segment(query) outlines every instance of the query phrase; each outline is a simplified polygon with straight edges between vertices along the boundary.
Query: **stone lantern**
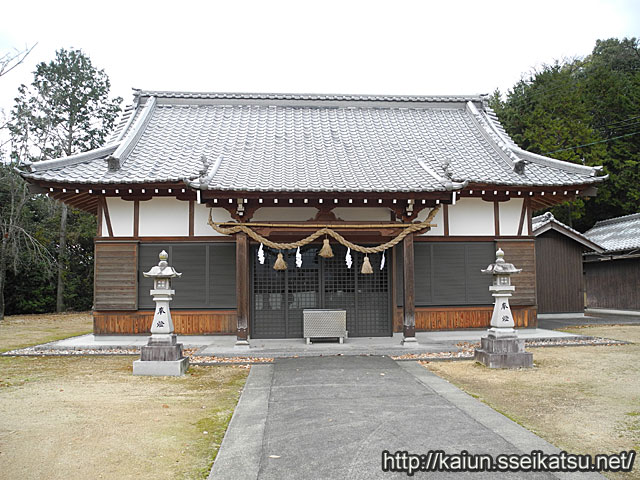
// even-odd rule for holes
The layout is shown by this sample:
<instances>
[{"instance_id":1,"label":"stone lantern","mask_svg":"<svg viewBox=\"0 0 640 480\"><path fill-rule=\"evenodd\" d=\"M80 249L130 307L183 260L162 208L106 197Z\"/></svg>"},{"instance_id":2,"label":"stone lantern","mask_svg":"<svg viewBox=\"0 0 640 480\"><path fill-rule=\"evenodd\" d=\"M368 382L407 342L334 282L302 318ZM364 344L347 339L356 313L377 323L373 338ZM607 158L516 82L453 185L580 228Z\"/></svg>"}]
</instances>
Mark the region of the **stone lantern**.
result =
<instances>
[{"instance_id":1,"label":"stone lantern","mask_svg":"<svg viewBox=\"0 0 640 480\"><path fill-rule=\"evenodd\" d=\"M496 253L496 261L481 272L493 275L493 282L489 289L495 299L493 312L491 320L491 327L488 331L488 335L481 338L481 348L475 351L474 359L491 368L507 368L532 367L533 363L532 354L524 351L524 340L518 339L517 334L514 328L515 324L509 302L509 298L516 289L511 284L510 276L521 272L523 270L515 268L513 264L505 262L503 250L499 249Z\"/></svg>"},{"instance_id":2,"label":"stone lantern","mask_svg":"<svg viewBox=\"0 0 640 480\"><path fill-rule=\"evenodd\" d=\"M189 359L183 356L183 349L182 344L177 343L177 337L174 332L174 327L171 316L169 304L175 292L171 287L171 279L183 275L167 264L168 254L163 250L159 255L160 262L142 275L153 278L154 284L153 288L150 292L156 305L151 331L151 335L146 346L141 347L141 358L133 363L133 375L176 376L182 375L188 370Z\"/></svg>"}]
</instances>

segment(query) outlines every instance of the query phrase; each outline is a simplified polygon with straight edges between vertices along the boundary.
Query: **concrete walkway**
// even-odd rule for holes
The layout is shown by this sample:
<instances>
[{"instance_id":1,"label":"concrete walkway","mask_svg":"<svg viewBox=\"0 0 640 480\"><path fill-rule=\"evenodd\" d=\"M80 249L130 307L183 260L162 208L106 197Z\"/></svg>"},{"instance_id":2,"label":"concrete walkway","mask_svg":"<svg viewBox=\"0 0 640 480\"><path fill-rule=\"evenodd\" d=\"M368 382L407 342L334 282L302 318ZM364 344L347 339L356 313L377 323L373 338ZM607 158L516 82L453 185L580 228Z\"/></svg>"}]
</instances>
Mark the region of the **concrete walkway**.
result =
<instances>
[{"instance_id":1,"label":"concrete walkway","mask_svg":"<svg viewBox=\"0 0 640 480\"><path fill-rule=\"evenodd\" d=\"M441 449L448 453L485 453L493 455L541 450L547 453L559 453L558 449L433 374L416 362L395 362L387 357L351 357L278 358L274 364L253 366L209 478L217 480L286 479L356 479L407 478L406 473L382 472L382 450L426 454L429 449ZM417 473L417 478L516 478L539 479L566 478L603 478L593 474L511 473L483 472L479 473Z\"/></svg>"},{"instance_id":2,"label":"concrete walkway","mask_svg":"<svg viewBox=\"0 0 640 480\"><path fill-rule=\"evenodd\" d=\"M343 345L335 341L317 342L307 345L303 338L281 339L251 339L249 349L235 347L236 337L231 335L209 336L178 336L178 340L186 347L199 347L198 355L211 355L233 357L291 357L329 355L402 355L406 353L421 353L459 351L461 347L455 345L460 342L479 342L481 337L486 334L486 329L422 332L415 333L419 345L410 348L401 346L402 334L397 333L390 337L366 337L348 338ZM106 336L84 335L46 344L48 348L59 349L101 349L139 347L146 344L148 335L116 335ZM542 329L518 329L518 336L524 339L581 338L577 335Z\"/></svg>"},{"instance_id":3,"label":"concrete walkway","mask_svg":"<svg viewBox=\"0 0 640 480\"><path fill-rule=\"evenodd\" d=\"M538 324L541 329L558 329L583 325L610 325L614 324L633 325L640 325L640 315L595 315L573 314L538 314Z\"/></svg>"}]
</instances>

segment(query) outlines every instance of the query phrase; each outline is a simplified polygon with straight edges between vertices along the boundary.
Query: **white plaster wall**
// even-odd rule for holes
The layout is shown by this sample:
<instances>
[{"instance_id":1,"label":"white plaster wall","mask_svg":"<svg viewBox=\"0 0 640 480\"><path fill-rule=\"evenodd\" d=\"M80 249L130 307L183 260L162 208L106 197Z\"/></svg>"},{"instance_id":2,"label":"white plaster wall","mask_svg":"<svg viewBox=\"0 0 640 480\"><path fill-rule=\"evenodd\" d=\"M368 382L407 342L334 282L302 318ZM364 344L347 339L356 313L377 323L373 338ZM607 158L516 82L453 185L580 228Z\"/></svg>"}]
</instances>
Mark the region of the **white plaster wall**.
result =
<instances>
[{"instance_id":1,"label":"white plaster wall","mask_svg":"<svg viewBox=\"0 0 640 480\"><path fill-rule=\"evenodd\" d=\"M449 234L452 236L475 236L479 235L488 236L495 236L494 213L494 207L493 202L486 202L479 198L463 198L456 201L456 205L449 205L448 209L449 219Z\"/></svg>"},{"instance_id":2,"label":"white plaster wall","mask_svg":"<svg viewBox=\"0 0 640 480\"><path fill-rule=\"evenodd\" d=\"M316 215L318 210L313 207L262 207L257 210L250 221L255 222L282 221L290 221L294 222L312 220Z\"/></svg>"},{"instance_id":3,"label":"white plaster wall","mask_svg":"<svg viewBox=\"0 0 640 480\"><path fill-rule=\"evenodd\" d=\"M390 213L389 209L382 207L339 207L332 209L338 220L339 219L345 221L365 221L386 222L390 222Z\"/></svg>"},{"instance_id":4,"label":"white plaster wall","mask_svg":"<svg viewBox=\"0 0 640 480\"><path fill-rule=\"evenodd\" d=\"M109 236L108 228L106 220L106 217L103 212L102 217L102 236L105 237Z\"/></svg>"},{"instance_id":5,"label":"white plaster wall","mask_svg":"<svg viewBox=\"0 0 640 480\"><path fill-rule=\"evenodd\" d=\"M111 223L113 230L114 237L120 237L125 236L129 237L133 236L133 231L134 201L126 201L119 198L110 198L106 198L106 202L110 217ZM103 233L109 235L105 225L103 229Z\"/></svg>"},{"instance_id":6,"label":"white plaster wall","mask_svg":"<svg viewBox=\"0 0 640 480\"><path fill-rule=\"evenodd\" d=\"M146 201L141 201L139 205L139 232L140 236L188 236L189 232L189 202L167 197L169 198L156 198Z\"/></svg>"},{"instance_id":7,"label":"white plaster wall","mask_svg":"<svg viewBox=\"0 0 640 480\"><path fill-rule=\"evenodd\" d=\"M524 199L520 198L513 198L508 201L499 203L500 234L501 235L517 235L520 218Z\"/></svg>"},{"instance_id":8,"label":"white plaster wall","mask_svg":"<svg viewBox=\"0 0 640 480\"><path fill-rule=\"evenodd\" d=\"M431 223L437 225L436 227L432 227L429 231L421 235L426 236L430 235L433 236L440 236L444 235L444 227L443 208L441 205L440 207ZM420 222L424 221L427 217L431 210L431 208L427 208L418 213L417 220Z\"/></svg>"},{"instance_id":9,"label":"white plaster wall","mask_svg":"<svg viewBox=\"0 0 640 480\"><path fill-rule=\"evenodd\" d=\"M194 206L194 236L225 236L212 229L208 224L209 214L209 208L205 205L196 203ZM219 207L211 209L212 215L213 222L228 222L233 221L229 212L222 208Z\"/></svg>"}]
</instances>

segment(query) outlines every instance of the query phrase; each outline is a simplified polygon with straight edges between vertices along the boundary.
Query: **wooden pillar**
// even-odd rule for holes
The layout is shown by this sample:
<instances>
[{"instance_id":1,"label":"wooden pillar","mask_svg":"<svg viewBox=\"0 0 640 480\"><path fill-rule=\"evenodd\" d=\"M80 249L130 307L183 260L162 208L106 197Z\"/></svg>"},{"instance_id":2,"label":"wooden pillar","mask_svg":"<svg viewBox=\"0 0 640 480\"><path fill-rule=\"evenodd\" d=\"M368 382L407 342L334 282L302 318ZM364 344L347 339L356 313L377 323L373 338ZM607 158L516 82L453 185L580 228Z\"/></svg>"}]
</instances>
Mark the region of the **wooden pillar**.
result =
<instances>
[{"instance_id":1,"label":"wooden pillar","mask_svg":"<svg viewBox=\"0 0 640 480\"><path fill-rule=\"evenodd\" d=\"M249 313L250 310L249 305L249 251L248 238L245 233L238 233L236 236L236 283L237 309L237 337L236 346L249 346L248 337Z\"/></svg>"},{"instance_id":2,"label":"wooden pillar","mask_svg":"<svg viewBox=\"0 0 640 480\"><path fill-rule=\"evenodd\" d=\"M403 241L403 255L404 303L403 338L403 344L409 343L414 345L416 344L415 333L415 306L414 283L414 249L413 234L408 234Z\"/></svg>"}]
</instances>

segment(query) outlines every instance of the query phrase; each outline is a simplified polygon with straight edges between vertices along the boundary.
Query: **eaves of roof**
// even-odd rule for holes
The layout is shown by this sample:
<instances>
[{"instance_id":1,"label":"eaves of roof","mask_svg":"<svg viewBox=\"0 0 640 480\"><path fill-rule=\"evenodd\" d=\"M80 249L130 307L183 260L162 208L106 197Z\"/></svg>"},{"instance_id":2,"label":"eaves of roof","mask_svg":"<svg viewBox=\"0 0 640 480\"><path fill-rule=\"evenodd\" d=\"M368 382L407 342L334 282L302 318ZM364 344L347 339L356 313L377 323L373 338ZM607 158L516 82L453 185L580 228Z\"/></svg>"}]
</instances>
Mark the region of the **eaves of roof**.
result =
<instances>
[{"instance_id":1,"label":"eaves of roof","mask_svg":"<svg viewBox=\"0 0 640 480\"><path fill-rule=\"evenodd\" d=\"M29 172L41 172L53 169L76 165L105 157L114 152L120 144L120 142L115 142L93 150L57 159L46 160L37 162L29 162L27 165Z\"/></svg>"}]
</instances>

